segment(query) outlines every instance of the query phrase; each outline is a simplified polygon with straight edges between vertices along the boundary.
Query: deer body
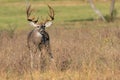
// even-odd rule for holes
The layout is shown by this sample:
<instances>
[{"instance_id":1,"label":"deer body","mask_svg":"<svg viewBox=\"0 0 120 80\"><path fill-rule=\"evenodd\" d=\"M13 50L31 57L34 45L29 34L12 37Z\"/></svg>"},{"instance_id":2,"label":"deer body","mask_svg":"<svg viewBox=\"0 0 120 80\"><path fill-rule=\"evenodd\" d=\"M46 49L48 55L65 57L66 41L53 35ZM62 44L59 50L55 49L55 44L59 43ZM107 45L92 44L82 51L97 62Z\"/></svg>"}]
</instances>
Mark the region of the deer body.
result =
<instances>
[{"instance_id":1,"label":"deer body","mask_svg":"<svg viewBox=\"0 0 120 80\"><path fill-rule=\"evenodd\" d=\"M31 5L30 4L27 8L26 15L27 13L27 19L30 23L30 26L31 24L34 28L29 34L27 40L28 47L30 51L31 59L31 68L33 68L33 53L36 53L38 48L41 53L41 57L43 53L42 51L43 49L46 50L46 55L48 55L52 60L53 58L53 56L51 52L50 45L50 40L49 35L46 31L45 28L51 26L52 22L53 19L54 21L54 10L48 5L50 11L49 15L50 19L47 19L43 22L38 23L38 19L39 19L38 17L36 21L34 17L32 19L31 16L30 17L32 11L34 10L31 9ZM35 48L35 51L31 50L34 48L32 46L34 45ZM32 43L33 45L31 45Z\"/></svg>"},{"instance_id":2,"label":"deer body","mask_svg":"<svg viewBox=\"0 0 120 80\"><path fill-rule=\"evenodd\" d=\"M49 52L47 53L51 54L50 50L51 52L50 47L50 42L49 35L46 31L42 31L34 29L34 30L31 31L28 36L27 41L28 47L31 51L31 45L29 44L33 43L36 47L36 50L38 48L41 52L41 50L44 46ZM52 54L51 57L52 59Z\"/></svg>"},{"instance_id":3,"label":"deer body","mask_svg":"<svg viewBox=\"0 0 120 80\"><path fill-rule=\"evenodd\" d=\"M31 31L28 36L27 43L28 41L28 46L30 47L29 43L30 45L30 42L32 42L36 45L38 45L40 42L41 44L42 36L38 30L35 29Z\"/></svg>"}]
</instances>

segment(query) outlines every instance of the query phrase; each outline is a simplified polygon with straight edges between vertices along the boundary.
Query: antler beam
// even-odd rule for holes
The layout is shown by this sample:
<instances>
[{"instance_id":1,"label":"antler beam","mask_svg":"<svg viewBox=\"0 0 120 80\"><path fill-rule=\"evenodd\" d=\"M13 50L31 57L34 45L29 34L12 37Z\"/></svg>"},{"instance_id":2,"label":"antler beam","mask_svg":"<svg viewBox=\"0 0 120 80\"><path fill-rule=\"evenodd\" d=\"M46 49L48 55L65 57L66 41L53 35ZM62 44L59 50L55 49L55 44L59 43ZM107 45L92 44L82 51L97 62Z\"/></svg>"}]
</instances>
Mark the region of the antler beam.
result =
<instances>
[{"instance_id":1,"label":"antler beam","mask_svg":"<svg viewBox=\"0 0 120 80\"><path fill-rule=\"evenodd\" d=\"M31 15L33 11L33 9L31 9L31 5L29 4L26 11L27 17L28 22L29 21L31 25L36 26L34 27L38 26L37 21L38 23L39 18L38 16L36 20L35 21L35 17L30 18Z\"/></svg>"}]
</instances>

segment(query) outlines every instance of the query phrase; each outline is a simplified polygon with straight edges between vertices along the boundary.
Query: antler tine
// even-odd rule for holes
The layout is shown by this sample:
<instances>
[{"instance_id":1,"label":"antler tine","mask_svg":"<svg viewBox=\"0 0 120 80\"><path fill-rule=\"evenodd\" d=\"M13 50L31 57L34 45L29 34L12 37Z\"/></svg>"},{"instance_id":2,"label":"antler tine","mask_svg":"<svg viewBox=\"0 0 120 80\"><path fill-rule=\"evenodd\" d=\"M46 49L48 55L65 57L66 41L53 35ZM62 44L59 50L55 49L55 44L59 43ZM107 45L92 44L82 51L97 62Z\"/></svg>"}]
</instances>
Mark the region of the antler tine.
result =
<instances>
[{"instance_id":1,"label":"antler tine","mask_svg":"<svg viewBox=\"0 0 120 80\"><path fill-rule=\"evenodd\" d=\"M31 5L29 4L26 11L27 15L27 17L28 19L31 14L33 10L32 8L31 10Z\"/></svg>"},{"instance_id":2,"label":"antler tine","mask_svg":"<svg viewBox=\"0 0 120 80\"><path fill-rule=\"evenodd\" d=\"M49 9L49 11L48 15L50 16L51 20L54 20L54 11L52 7L48 5Z\"/></svg>"},{"instance_id":3,"label":"antler tine","mask_svg":"<svg viewBox=\"0 0 120 80\"><path fill-rule=\"evenodd\" d=\"M52 20L54 20L54 11L52 7L48 5L50 13L49 11L49 15Z\"/></svg>"}]
</instances>

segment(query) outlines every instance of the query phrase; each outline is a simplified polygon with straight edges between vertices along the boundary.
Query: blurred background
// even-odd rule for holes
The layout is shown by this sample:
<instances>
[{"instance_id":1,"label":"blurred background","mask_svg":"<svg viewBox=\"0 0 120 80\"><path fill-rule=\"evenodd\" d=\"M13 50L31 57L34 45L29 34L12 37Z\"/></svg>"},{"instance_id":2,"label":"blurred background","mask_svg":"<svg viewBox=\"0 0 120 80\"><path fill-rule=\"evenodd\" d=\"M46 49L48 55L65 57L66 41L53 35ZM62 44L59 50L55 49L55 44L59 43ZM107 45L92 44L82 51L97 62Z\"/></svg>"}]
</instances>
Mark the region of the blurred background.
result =
<instances>
[{"instance_id":1,"label":"blurred background","mask_svg":"<svg viewBox=\"0 0 120 80\"><path fill-rule=\"evenodd\" d=\"M0 0L0 80L119 80L120 78L120 41L120 0ZM33 29L29 24L26 19L26 1L30 2L34 10L33 16L40 16L40 20L42 21L42 18L46 18L48 15L48 10L47 3L55 10L55 19L52 26L46 29L50 36L51 41L50 42L53 54L55 58L56 64L54 65L49 65L50 62L41 64L41 65L45 65L43 72L39 71L39 63L38 54L34 54L35 59L34 60L34 69L35 70L31 71L30 66L30 56L29 51L26 45L27 36L29 32Z\"/></svg>"}]
</instances>

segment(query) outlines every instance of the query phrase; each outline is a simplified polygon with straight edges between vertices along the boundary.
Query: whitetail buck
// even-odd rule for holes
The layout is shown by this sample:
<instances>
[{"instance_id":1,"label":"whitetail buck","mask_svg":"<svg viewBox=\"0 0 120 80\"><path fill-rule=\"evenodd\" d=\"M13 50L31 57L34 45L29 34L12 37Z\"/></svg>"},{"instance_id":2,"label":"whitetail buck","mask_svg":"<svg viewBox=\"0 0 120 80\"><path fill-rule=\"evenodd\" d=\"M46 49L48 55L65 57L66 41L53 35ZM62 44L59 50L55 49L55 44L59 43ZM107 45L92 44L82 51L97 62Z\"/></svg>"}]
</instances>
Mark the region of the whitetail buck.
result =
<instances>
[{"instance_id":1,"label":"whitetail buck","mask_svg":"<svg viewBox=\"0 0 120 80\"><path fill-rule=\"evenodd\" d=\"M40 56L42 56L43 52L42 54L42 49L45 49L47 52L46 56L47 54L52 60L53 58L53 56L51 52L50 45L50 40L49 35L46 31L45 28L51 26L52 22L54 19L54 12L53 8L48 5L49 11L48 16L49 14L49 18L47 18L43 21L41 22L37 21L39 20L39 17L36 18L31 16L31 15L33 11L33 9L31 9L31 5L29 4L27 7L26 11L27 17L28 22L29 20L30 26L31 24L34 28L29 34L27 40L27 44L30 51L31 59L31 68L33 68L33 53L36 53L38 48L40 52ZM31 43L35 46L36 50L34 51L33 52Z\"/></svg>"}]
</instances>

